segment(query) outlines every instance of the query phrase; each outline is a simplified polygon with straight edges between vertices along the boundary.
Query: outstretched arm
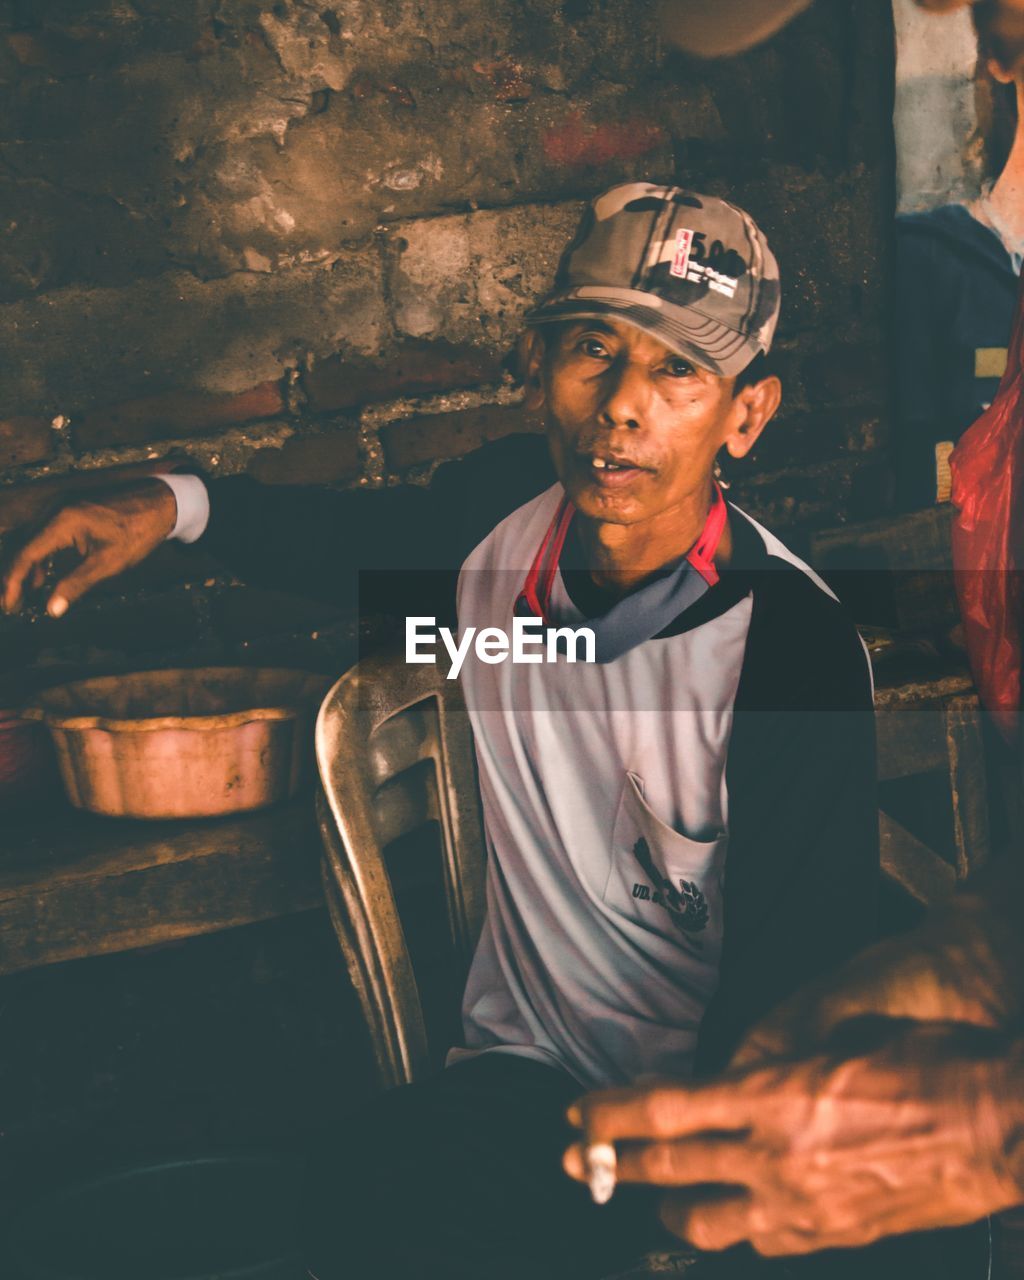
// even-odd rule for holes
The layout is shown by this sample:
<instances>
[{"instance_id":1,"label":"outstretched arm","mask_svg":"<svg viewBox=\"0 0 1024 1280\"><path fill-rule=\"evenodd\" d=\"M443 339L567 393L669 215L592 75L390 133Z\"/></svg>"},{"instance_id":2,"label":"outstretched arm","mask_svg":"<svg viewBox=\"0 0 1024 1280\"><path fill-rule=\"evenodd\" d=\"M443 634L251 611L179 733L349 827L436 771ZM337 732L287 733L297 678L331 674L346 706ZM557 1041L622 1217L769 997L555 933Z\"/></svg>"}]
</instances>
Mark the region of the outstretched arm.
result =
<instances>
[{"instance_id":1,"label":"outstretched arm","mask_svg":"<svg viewBox=\"0 0 1024 1280\"><path fill-rule=\"evenodd\" d=\"M584 1142L569 1149L564 1164L570 1176L584 1181L584 1144L609 1143L617 1148L617 1179L675 1188L662 1199L661 1218L671 1231L703 1249L718 1250L746 1240L765 1255L801 1254L827 1248L862 1246L887 1235L961 1225L1024 1202L1024 1041L971 1027L889 1024L874 1043L736 1072L705 1086L668 1084L591 1094L570 1111L570 1119L583 1130Z\"/></svg>"},{"instance_id":2,"label":"outstretched arm","mask_svg":"<svg viewBox=\"0 0 1024 1280\"><path fill-rule=\"evenodd\" d=\"M246 581L352 605L358 600L358 574L360 570L402 572L408 576L390 592L397 597L427 570L451 575L477 540L510 511L551 483L551 470L543 440L532 436L509 438L484 447L463 460L440 467L429 486L404 485L380 490L339 491L320 487L265 486L241 477L208 482L209 512L196 531L197 543ZM163 480L149 479L70 502L35 532L7 564L0 582L0 606L11 612L20 607L26 590L41 587L51 558L64 549L77 550L82 561L51 590L46 607L57 617L93 586L139 563L172 533L179 515L174 491Z\"/></svg>"}]
</instances>

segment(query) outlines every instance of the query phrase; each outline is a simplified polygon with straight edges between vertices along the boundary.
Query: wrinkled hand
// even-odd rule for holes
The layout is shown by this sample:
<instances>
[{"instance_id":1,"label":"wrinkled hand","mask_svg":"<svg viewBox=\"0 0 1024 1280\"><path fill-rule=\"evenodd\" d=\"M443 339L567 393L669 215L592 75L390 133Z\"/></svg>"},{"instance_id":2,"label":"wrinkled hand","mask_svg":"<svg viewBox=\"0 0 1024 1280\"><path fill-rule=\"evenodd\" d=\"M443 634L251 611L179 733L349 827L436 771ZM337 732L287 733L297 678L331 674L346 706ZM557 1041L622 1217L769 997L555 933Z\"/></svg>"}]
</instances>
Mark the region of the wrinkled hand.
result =
<instances>
[{"instance_id":1,"label":"wrinkled hand","mask_svg":"<svg viewBox=\"0 0 1024 1280\"><path fill-rule=\"evenodd\" d=\"M172 531L176 518L176 501L170 488L158 480L142 480L121 491L77 501L62 508L12 556L0 579L0 606L8 614L21 608L26 590L39 590L44 584L50 558L69 549L77 551L82 560L55 585L46 604L48 614L60 618L71 605L95 585L117 575L145 559Z\"/></svg>"},{"instance_id":2,"label":"wrinkled hand","mask_svg":"<svg viewBox=\"0 0 1024 1280\"><path fill-rule=\"evenodd\" d=\"M973 1028L890 1026L883 1044L845 1062L823 1056L732 1073L719 1082L689 1086L668 1084L590 1094L570 1114L591 1141L616 1143L619 1180L684 1189L665 1195L660 1214L667 1228L703 1250L719 1250L745 1240L764 1255L801 1254L825 1248L863 1246L885 1235L964 1224L1023 1201L1015 1133L1024 1110L1024 1051L994 1033ZM582 1146L571 1147L565 1156L566 1172L583 1181Z\"/></svg>"},{"instance_id":3,"label":"wrinkled hand","mask_svg":"<svg viewBox=\"0 0 1024 1280\"><path fill-rule=\"evenodd\" d=\"M1010 863L994 868L981 888L959 894L916 929L867 949L839 970L807 985L754 1026L737 1049L730 1066L745 1066L778 1057L802 1056L817 1051L843 1024L863 1016L910 1019L921 1022L961 1022L983 1027L1006 1028L1020 1017L1024 1003L1024 938L1018 924L1020 903L1024 894L1019 867Z\"/></svg>"}]
</instances>

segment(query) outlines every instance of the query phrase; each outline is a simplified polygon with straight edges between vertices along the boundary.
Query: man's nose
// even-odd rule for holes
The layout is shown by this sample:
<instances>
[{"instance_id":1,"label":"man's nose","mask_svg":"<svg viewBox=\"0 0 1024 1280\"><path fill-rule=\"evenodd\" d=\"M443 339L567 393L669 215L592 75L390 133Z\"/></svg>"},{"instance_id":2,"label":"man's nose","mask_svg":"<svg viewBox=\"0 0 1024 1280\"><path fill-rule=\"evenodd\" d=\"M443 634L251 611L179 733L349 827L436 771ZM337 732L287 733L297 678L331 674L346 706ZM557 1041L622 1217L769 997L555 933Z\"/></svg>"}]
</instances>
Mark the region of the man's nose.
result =
<instances>
[{"instance_id":1,"label":"man's nose","mask_svg":"<svg viewBox=\"0 0 1024 1280\"><path fill-rule=\"evenodd\" d=\"M647 372L636 363L627 360L614 364L608 371L607 393L598 416L602 425L612 429L619 427L635 429L641 427L650 387Z\"/></svg>"}]
</instances>

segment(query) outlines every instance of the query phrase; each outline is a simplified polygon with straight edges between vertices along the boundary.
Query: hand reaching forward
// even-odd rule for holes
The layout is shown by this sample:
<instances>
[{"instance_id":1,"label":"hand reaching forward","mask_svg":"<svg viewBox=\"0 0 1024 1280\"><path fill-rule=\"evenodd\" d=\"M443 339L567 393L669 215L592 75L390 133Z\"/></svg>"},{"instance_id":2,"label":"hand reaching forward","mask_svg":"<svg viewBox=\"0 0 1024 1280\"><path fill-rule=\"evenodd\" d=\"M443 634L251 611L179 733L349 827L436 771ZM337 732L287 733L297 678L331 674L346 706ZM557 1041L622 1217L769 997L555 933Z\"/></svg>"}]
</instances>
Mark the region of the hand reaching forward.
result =
<instances>
[{"instance_id":1,"label":"hand reaching forward","mask_svg":"<svg viewBox=\"0 0 1024 1280\"><path fill-rule=\"evenodd\" d=\"M664 1084L590 1094L569 1113L591 1142L616 1144L619 1180L679 1188L663 1197L661 1216L668 1229L704 1250L719 1250L745 1240L764 1255L801 1254L825 1248L863 1246L885 1235L964 1224L1024 1201L1018 1131L1024 1114L1024 1040L1011 1043L996 1033L975 1028L890 1024L883 1044L846 1061L822 1056L729 1074L719 1082L692 1085ZM571 1176L584 1181L582 1145L568 1150L564 1167Z\"/></svg>"},{"instance_id":2,"label":"hand reaching forward","mask_svg":"<svg viewBox=\"0 0 1024 1280\"><path fill-rule=\"evenodd\" d=\"M48 562L59 553L73 548L82 560L53 587L46 604L47 612L54 617L63 616L68 607L98 583L119 574L144 560L173 530L176 518L176 500L170 488L159 480L147 479L106 495L79 500L63 507L11 557L0 579L0 607L10 614L22 606L26 589L39 590L45 582Z\"/></svg>"}]
</instances>

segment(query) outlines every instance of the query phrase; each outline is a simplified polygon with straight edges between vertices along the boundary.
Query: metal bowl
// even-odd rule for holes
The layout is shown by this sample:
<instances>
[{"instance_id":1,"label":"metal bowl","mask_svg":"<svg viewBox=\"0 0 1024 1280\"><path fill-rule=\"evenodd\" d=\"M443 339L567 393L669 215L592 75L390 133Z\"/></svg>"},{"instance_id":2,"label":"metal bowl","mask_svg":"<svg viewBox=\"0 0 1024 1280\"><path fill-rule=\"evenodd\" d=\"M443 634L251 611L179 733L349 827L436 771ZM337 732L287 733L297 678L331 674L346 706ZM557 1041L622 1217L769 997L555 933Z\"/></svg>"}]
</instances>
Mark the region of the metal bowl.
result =
<instances>
[{"instance_id":1,"label":"metal bowl","mask_svg":"<svg viewBox=\"0 0 1024 1280\"><path fill-rule=\"evenodd\" d=\"M295 795L308 757L316 710L329 682L323 676L301 671L259 668L203 668L150 671L81 681L40 692L24 714L43 721L51 733L64 786L72 805L105 815L144 818L212 817L260 808Z\"/></svg>"}]
</instances>

